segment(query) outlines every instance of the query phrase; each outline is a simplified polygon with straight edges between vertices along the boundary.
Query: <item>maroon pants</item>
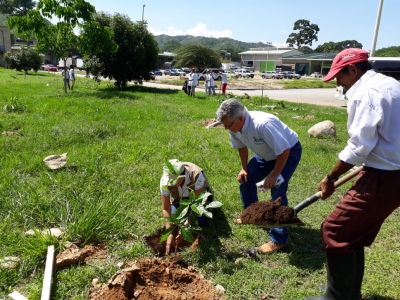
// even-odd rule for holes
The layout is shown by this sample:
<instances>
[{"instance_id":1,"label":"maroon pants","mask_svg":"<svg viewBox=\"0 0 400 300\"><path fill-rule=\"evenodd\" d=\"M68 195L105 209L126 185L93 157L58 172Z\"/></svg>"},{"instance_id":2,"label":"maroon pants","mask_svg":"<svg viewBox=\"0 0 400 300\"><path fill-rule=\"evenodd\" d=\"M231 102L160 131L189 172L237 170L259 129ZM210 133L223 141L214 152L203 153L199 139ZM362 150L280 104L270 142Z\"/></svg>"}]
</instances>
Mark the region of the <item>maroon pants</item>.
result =
<instances>
[{"instance_id":1,"label":"maroon pants","mask_svg":"<svg viewBox=\"0 0 400 300\"><path fill-rule=\"evenodd\" d=\"M357 248L371 245L375 239L384 221L396 208L400 206L400 171L387 171L370 168L365 167L360 173L356 181L347 193L343 197L332 213L328 215L321 226L322 237L326 245L325 248L327 252L344 255L351 253Z\"/></svg>"},{"instance_id":2,"label":"maroon pants","mask_svg":"<svg viewBox=\"0 0 400 300\"><path fill-rule=\"evenodd\" d=\"M226 91L227 84L225 83L223 83L222 86L222 94L225 95Z\"/></svg>"}]
</instances>

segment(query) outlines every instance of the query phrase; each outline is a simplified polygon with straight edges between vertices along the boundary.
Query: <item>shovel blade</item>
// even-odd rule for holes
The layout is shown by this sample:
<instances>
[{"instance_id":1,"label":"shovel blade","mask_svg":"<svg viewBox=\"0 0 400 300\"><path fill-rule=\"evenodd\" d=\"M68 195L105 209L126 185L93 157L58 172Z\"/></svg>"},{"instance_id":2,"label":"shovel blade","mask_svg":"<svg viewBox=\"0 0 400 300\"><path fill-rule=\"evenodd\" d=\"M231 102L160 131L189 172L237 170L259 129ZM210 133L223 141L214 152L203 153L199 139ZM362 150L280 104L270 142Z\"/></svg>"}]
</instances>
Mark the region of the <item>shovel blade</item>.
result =
<instances>
[{"instance_id":1,"label":"shovel blade","mask_svg":"<svg viewBox=\"0 0 400 300\"><path fill-rule=\"evenodd\" d=\"M297 222L299 223L283 224L249 224L247 225L252 225L257 227L266 228L277 228L284 227L301 226L305 226L306 224L302 222Z\"/></svg>"}]
</instances>

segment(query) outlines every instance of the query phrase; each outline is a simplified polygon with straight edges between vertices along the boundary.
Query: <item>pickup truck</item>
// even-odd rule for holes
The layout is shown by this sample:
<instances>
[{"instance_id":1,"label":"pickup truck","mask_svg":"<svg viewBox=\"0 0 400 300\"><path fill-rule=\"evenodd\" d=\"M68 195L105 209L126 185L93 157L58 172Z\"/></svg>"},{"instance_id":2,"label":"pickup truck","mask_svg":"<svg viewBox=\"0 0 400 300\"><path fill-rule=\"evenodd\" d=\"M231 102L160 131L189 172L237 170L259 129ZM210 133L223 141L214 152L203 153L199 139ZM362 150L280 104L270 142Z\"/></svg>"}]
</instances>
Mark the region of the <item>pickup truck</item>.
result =
<instances>
[{"instance_id":1,"label":"pickup truck","mask_svg":"<svg viewBox=\"0 0 400 300\"><path fill-rule=\"evenodd\" d=\"M233 72L240 78L242 77L247 78L254 78L254 73L244 69L238 69Z\"/></svg>"}]
</instances>

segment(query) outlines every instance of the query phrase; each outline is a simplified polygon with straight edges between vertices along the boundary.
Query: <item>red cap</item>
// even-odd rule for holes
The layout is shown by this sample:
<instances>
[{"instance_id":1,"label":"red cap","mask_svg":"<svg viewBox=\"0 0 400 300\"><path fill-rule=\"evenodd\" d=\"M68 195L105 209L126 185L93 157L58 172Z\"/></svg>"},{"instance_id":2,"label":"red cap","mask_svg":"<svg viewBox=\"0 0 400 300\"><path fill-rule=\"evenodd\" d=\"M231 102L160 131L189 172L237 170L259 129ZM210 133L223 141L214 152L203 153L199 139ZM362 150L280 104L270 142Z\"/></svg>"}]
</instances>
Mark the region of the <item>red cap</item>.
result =
<instances>
[{"instance_id":1,"label":"red cap","mask_svg":"<svg viewBox=\"0 0 400 300\"><path fill-rule=\"evenodd\" d=\"M347 65L369 60L368 59L368 52L362 49L356 48L349 48L342 51L338 54L336 55L335 59L334 59L330 70L328 74L324 77L323 81L327 82L328 81L332 80L341 69Z\"/></svg>"}]
</instances>

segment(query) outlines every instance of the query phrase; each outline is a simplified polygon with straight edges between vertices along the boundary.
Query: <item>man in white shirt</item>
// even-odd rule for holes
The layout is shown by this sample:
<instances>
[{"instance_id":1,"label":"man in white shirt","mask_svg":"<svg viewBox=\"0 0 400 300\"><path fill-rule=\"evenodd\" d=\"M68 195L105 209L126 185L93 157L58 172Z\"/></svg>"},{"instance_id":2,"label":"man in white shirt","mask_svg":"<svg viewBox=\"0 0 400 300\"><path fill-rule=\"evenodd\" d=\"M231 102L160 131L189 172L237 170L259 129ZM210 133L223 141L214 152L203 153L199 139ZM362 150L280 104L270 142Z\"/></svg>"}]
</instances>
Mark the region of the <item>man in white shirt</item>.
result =
<instances>
[{"instance_id":1,"label":"man in white shirt","mask_svg":"<svg viewBox=\"0 0 400 300\"><path fill-rule=\"evenodd\" d=\"M73 90L75 83L76 78L75 77L74 66L72 65L70 65L69 75L70 79L70 89Z\"/></svg>"},{"instance_id":2,"label":"man in white shirt","mask_svg":"<svg viewBox=\"0 0 400 300\"><path fill-rule=\"evenodd\" d=\"M189 77L189 85L191 86L190 91L190 95L193 97L195 97L195 90L198 84L198 74L196 73L194 68L192 68Z\"/></svg>"},{"instance_id":3,"label":"man in white shirt","mask_svg":"<svg viewBox=\"0 0 400 300\"><path fill-rule=\"evenodd\" d=\"M216 95L215 91L214 80L214 76L212 71L208 70L207 72L206 79L208 91L207 94L210 95Z\"/></svg>"},{"instance_id":4,"label":"man in white shirt","mask_svg":"<svg viewBox=\"0 0 400 300\"><path fill-rule=\"evenodd\" d=\"M301 158L302 148L296 133L274 115L259 111L248 111L244 105L235 99L229 99L222 102L217 112L217 120L225 126L225 129L229 130L232 147L238 150L241 163L241 169L238 174L237 179L240 184L240 195L244 209L258 201L257 188L256 184L264 179L264 189L271 189L271 199L276 200L279 196L282 200L282 205L287 206L288 204L287 194L288 184ZM274 228L269 231L270 236L269 241L258 248L261 253L272 253L287 247L288 232L284 226L280 228ZM276 181L281 174L285 181L280 185L275 187ZM251 149L254 154L252 158L248 162L248 149Z\"/></svg>"},{"instance_id":5,"label":"man in white shirt","mask_svg":"<svg viewBox=\"0 0 400 300\"><path fill-rule=\"evenodd\" d=\"M66 92L68 86L68 89L70 89L70 76L68 68L67 69L66 65L62 71L62 73L64 84L64 88Z\"/></svg>"},{"instance_id":6,"label":"man in white shirt","mask_svg":"<svg viewBox=\"0 0 400 300\"><path fill-rule=\"evenodd\" d=\"M394 79L373 71L368 61L368 52L357 48L350 48L342 51L335 57L330 71L323 81L329 81L336 77L337 85L345 88L348 101L347 109L348 113L347 129L350 136L345 147L339 154L339 160L324 179L319 184L319 189L322 193L322 199L328 198L334 191L334 182L343 174L355 166L364 166L353 186L347 191L331 214L326 217L321 227L321 231L325 246L327 261L327 287L324 295L304 298L308 300L317 299L362 299L361 289L364 272L364 247L370 246L376 237L384 221L400 204L400 84Z\"/></svg>"}]
</instances>

